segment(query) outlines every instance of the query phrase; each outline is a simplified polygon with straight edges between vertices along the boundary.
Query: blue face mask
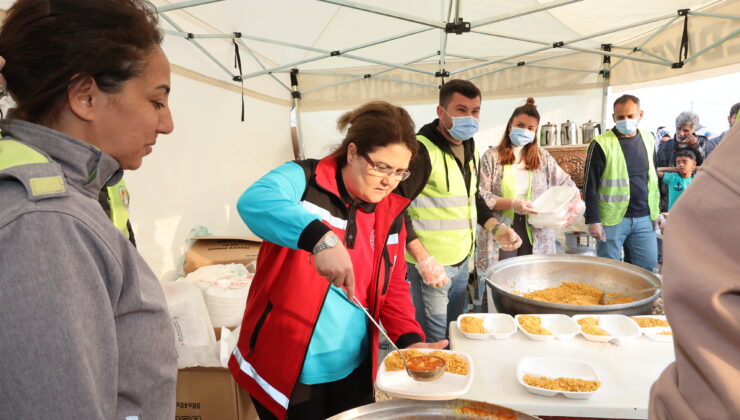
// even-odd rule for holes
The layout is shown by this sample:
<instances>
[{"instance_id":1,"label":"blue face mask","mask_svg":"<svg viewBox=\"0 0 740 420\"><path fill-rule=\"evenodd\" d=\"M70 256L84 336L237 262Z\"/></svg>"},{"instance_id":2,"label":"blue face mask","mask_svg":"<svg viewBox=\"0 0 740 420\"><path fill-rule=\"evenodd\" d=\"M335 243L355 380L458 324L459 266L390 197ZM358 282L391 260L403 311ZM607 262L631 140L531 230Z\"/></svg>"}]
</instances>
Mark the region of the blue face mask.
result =
<instances>
[{"instance_id":1,"label":"blue face mask","mask_svg":"<svg viewBox=\"0 0 740 420\"><path fill-rule=\"evenodd\" d=\"M520 146L524 146L533 142L535 133L523 128L515 127L511 129L509 134L509 138L514 146L518 147Z\"/></svg>"},{"instance_id":2,"label":"blue face mask","mask_svg":"<svg viewBox=\"0 0 740 420\"><path fill-rule=\"evenodd\" d=\"M452 118L452 127L449 129L442 119L443 124L453 138L462 141L471 139L477 132L479 128L479 119L469 116L457 117L453 117L445 110L443 111Z\"/></svg>"},{"instance_id":3,"label":"blue face mask","mask_svg":"<svg viewBox=\"0 0 740 420\"><path fill-rule=\"evenodd\" d=\"M618 131L622 134L627 135L632 133L636 131L638 124L639 120L635 119L626 119L622 120L616 121L616 127Z\"/></svg>"}]
</instances>

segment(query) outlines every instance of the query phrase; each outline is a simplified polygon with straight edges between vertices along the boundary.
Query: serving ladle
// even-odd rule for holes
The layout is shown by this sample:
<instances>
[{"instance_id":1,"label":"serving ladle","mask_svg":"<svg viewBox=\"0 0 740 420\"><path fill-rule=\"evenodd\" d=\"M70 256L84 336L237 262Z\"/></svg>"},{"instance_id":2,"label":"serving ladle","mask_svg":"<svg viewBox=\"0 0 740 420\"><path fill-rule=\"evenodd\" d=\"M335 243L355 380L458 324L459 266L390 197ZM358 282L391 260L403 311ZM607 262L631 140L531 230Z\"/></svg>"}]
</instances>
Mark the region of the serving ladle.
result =
<instances>
[{"instance_id":1,"label":"serving ladle","mask_svg":"<svg viewBox=\"0 0 740 420\"><path fill-rule=\"evenodd\" d=\"M599 302L600 305L608 305L610 300L618 299L624 297L630 297L639 294L643 292L652 291L660 289L660 287L652 287L632 292L622 294L618 294L603 292L600 297Z\"/></svg>"},{"instance_id":2,"label":"serving ladle","mask_svg":"<svg viewBox=\"0 0 740 420\"><path fill-rule=\"evenodd\" d=\"M441 367L430 371L413 370L409 368L408 360L403 353L390 338L385 331L373 318L358 300L356 296L352 296L354 301L360 309L364 312L367 317L378 329L385 337L388 341L399 354L403 360L405 372L413 379L419 381L428 381L436 379L444 372L446 364L443 358L438 358L443 361ZM437 356L428 356L433 357L437 358Z\"/></svg>"}]
</instances>

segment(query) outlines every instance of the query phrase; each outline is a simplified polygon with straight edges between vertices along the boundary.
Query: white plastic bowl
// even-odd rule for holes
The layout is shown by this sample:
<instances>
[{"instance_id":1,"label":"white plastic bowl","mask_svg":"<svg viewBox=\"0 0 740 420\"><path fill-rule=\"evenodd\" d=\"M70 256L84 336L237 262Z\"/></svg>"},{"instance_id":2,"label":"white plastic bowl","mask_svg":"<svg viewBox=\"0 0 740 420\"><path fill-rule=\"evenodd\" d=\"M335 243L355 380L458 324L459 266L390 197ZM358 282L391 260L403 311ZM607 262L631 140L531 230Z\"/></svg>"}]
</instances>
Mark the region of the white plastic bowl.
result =
<instances>
[{"instance_id":1,"label":"white plastic bowl","mask_svg":"<svg viewBox=\"0 0 740 420\"><path fill-rule=\"evenodd\" d=\"M577 187L565 186L552 186L540 196L535 199L532 204L540 216L557 216L564 211L567 211L568 205L578 191Z\"/></svg>"},{"instance_id":2,"label":"white plastic bowl","mask_svg":"<svg viewBox=\"0 0 740 420\"><path fill-rule=\"evenodd\" d=\"M541 317L541 325L546 329L552 333L552 335L547 335L533 334L525 330L519 322L519 318L524 314L515 315L516 324L521 331L529 338L536 341L547 341L556 339L565 340L574 338L579 331L578 325L574 322L572 318L562 314L527 314L529 315Z\"/></svg>"},{"instance_id":3,"label":"white plastic bowl","mask_svg":"<svg viewBox=\"0 0 740 420\"><path fill-rule=\"evenodd\" d=\"M458 328L468 339L485 339L489 337L492 337L496 339L508 339L515 333L517 328L514 320L509 314L494 313L489 314L463 314L458 316L457 323ZM462 317L471 316L483 319L483 326L486 331L486 334L480 334L465 332L460 328Z\"/></svg>"},{"instance_id":4,"label":"white plastic bowl","mask_svg":"<svg viewBox=\"0 0 740 420\"><path fill-rule=\"evenodd\" d=\"M576 399L585 399L589 398L597 391L583 392L573 392L547 389L533 386L526 384L523 380L524 374L529 374L535 376L542 376L555 379L556 378L563 377L601 382L597 372L593 365L587 362L577 360L547 357L528 357L521 360L517 367L516 373L518 382L529 392L533 394L551 397L561 393L567 398Z\"/></svg>"},{"instance_id":5,"label":"white plastic bowl","mask_svg":"<svg viewBox=\"0 0 740 420\"><path fill-rule=\"evenodd\" d=\"M577 324L581 334L588 340L598 342L606 342L615 339L619 342L631 341L639 337L642 333L638 324L628 316L616 314L604 314L600 315L576 315L572 317ZM611 335L605 336L595 335L584 333L578 320L588 317L593 317L599 320L598 327Z\"/></svg>"}]
</instances>

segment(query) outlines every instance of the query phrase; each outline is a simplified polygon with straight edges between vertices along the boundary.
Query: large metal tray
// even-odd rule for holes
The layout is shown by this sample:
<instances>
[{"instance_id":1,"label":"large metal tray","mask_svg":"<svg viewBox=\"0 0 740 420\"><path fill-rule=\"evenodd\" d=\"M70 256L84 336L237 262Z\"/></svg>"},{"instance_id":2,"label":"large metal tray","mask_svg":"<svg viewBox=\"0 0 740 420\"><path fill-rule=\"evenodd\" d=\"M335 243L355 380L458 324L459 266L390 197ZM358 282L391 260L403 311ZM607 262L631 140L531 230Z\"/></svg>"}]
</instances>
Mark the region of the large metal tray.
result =
<instances>
[{"instance_id":1,"label":"large metal tray","mask_svg":"<svg viewBox=\"0 0 740 420\"><path fill-rule=\"evenodd\" d=\"M344 412L330 418L328 420L368 419L467 419L476 418L480 419L521 420L539 420L539 418L508 408L498 405L463 399L447 401L422 401L402 399L392 399L359 407Z\"/></svg>"}]
</instances>

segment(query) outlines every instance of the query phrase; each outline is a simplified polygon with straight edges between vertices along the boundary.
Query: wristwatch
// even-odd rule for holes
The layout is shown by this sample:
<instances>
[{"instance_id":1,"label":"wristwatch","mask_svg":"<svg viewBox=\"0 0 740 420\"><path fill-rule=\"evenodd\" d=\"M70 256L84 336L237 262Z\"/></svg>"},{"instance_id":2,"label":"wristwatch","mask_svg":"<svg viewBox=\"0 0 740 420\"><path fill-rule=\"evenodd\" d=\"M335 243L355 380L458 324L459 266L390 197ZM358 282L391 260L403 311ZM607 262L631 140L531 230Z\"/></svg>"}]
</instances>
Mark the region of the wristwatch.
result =
<instances>
[{"instance_id":1,"label":"wristwatch","mask_svg":"<svg viewBox=\"0 0 740 420\"><path fill-rule=\"evenodd\" d=\"M315 246L313 250L313 254L316 254L321 251L327 249L335 247L338 244L339 240L338 236L330 232L324 236L322 240Z\"/></svg>"}]
</instances>

